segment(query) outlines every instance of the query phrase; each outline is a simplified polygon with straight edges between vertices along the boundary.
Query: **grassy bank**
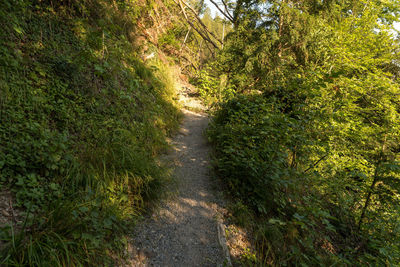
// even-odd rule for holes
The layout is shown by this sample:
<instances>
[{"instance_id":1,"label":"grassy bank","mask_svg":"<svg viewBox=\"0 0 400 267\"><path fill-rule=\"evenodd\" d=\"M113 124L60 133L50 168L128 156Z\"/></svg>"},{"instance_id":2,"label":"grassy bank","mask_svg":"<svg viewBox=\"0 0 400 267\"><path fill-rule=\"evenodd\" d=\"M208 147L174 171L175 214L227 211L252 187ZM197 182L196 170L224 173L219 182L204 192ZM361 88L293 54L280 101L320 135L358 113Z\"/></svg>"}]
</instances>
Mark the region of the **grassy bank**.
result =
<instances>
[{"instance_id":1,"label":"grassy bank","mask_svg":"<svg viewBox=\"0 0 400 267\"><path fill-rule=\"evenodd\" d=\"M148 200L158 197L158 190L167 176L166 170L155 161L155 157L167 147L166 138L178 126L179 112L172 100L174 93L174 80L168 66L154 58L151 63L144 64L139 57L140 48L136 41L135 22L147 7L128 2L90 1L21 1L5 0L0 5L0 144L0 187L2 191L12 192L13 206L19 216L10 220L8 225L2 225L0 235L1 240L0 265L11 266L110 266L124 246L123 234L128 222L132 223L135 217L142 212Z\"/></svg>"}]
</instances>

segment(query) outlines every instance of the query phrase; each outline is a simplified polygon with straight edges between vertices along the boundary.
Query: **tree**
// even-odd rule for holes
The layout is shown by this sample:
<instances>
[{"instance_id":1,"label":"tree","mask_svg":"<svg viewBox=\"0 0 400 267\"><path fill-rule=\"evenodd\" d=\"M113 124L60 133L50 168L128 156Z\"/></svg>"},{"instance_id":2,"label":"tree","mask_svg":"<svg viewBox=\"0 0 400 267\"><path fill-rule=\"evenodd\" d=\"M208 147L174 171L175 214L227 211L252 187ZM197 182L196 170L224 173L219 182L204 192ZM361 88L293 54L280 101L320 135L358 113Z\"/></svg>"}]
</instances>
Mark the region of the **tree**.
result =
<instances>
[{"instance_id":1,"label":"tree","mask_svg":"<svg viewBox=\"0 0 400 267\"><path fill-rule=\"evenodd\" d=\"M278 134L287 154L287 167L294 172L294 176L308 181L314 195L320 197L323 202L315 202L309 219L314 220L323 212L328 214L325 219L336 223L335 231L353 237L344 242L354 249L352 253L361 259L361 253L374 254L377 260L396 262L400 256L397 241L399 237L400 147L400 87L398 76L399 43L391 34L393 22L399 19L399 1L300 1L282 0L278 1L237 1L233 14L235 30L228 35L224 48L218 55L220 73L228 74L231 87L239 94L255 91L263 93L262 97L279 108L281 114L293 125L271 131L271 135ZM300 208L304 203L304 193L298 189L288 193L291 201L286 200L287 205L306 214L307 210ZM267 111L257 108L250 117L261 118ZM281 219L291 220L293 214L288 207ZM263 151L267 146L260 142L260 148L254 147L253 151ZM294 142L302 135L302 142ZM292 141L285 141L289 135ZM291 127L296 134L290 132Z\"/></svg>"}]
</instances>

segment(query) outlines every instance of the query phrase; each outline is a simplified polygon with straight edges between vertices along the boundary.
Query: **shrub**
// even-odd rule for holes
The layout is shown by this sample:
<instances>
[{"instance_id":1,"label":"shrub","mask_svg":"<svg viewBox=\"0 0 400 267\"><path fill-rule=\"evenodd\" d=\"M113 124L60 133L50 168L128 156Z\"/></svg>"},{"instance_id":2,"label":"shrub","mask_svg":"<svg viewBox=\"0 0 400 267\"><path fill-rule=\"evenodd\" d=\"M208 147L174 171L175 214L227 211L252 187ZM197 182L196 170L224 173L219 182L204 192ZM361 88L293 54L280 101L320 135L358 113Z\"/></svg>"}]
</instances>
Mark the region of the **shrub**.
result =
<instances>
[{"instance_id":1,"label":"shrub","mask_svg":"<svg viewBox=\"0 0 400 267\"><path fill-rule=\"evenodd\" d=\"M282 112L283 108L274 98L259 95L255 96L238 96L220 105L208 133L209 137L215 148L215 167L218 174L227 186L232 197L245 204L254 214L254 221L241 223L253 226L259 250L258 260L260 264L276 265L295 264L320 265L342 264L361 265L373 262L380 264L386 262L396 262L399 255L393 235L399 235L395 225L398 220L397 205L390 199L399 197L392 193L390 198L380 189L374 189L373 206L368 206L368 216L378 216L381 209L379 220L370 220L360 228L363 208L366 200L367 185L363 184L360 179L373 179L360 171L349 171L363 156L353 149L353 155L347 155L345 150L335 150L335 143L327 143L326 139L334 141L341 136L335 132L314 132L319 124L317 118L310 120L310 115L299 116ZM388 163L381 163L379 170L381 177L397 175L397 167ZM384 169L389 165L391 170Z\"/></svg>"}]
</instances>

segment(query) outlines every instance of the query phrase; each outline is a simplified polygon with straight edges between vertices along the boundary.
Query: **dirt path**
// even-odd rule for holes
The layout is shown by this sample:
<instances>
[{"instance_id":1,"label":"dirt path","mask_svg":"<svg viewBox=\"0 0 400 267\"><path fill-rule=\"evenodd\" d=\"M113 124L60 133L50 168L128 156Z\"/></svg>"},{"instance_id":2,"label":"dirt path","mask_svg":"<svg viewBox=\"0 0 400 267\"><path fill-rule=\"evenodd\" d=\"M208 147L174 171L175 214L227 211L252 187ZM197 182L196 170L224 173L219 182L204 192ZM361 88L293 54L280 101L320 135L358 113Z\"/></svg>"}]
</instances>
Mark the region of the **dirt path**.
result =
<instances>
[{"instance_id":1,"label":"dirt path","mask_svg":"<svg viewBox=\"0 0 400 267\"><path fill-rule=\"evenodd\" d=\"M163 203L160 208L150 217L145 219L137 228L134 237L134 246L133 251L137 255L131 266L183 266L187 267L196 266L222 266L225 260L224 253L219 241L217 220L220 208L218 204L219 202L213 191L209 173L210 169L209 148L203 134L208 124L208 118L206 113L183 110L185 116L179 133L172 142L174 150L167 158L176 162L175 175L178 182L178 189L177 196ZM198 110L202 106L185 92L181 97L184 105Z\"/></svg>"}]
</instances>

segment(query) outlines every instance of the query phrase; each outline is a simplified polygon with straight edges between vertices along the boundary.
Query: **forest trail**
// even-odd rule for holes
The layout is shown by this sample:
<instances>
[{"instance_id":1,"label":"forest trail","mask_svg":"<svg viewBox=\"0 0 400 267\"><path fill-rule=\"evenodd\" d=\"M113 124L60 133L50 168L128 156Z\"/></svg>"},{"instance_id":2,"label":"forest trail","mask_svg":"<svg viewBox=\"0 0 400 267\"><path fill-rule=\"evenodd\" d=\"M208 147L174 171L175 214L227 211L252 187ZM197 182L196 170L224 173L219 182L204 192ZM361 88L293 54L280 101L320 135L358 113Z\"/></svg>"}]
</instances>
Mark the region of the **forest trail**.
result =
<instances>
[{"instance_id":1,"label":"forest trail","mask_svg":"<svg viewBox=\"0 0 400 267\"><path fill-rule=\"evenodd\" d=\"M133 236L133 247L130 254L135 258L130 262L130 266L222 266L225 260L224 252L219 242L218 227L218 218L221 218L221 205L213 190L213 184L210 178L210 168L209 147L203 134L208 124L209 119L200 102L191 96L190 91L182 91L180 93L180 100L185 108L183 109L184 117L179 133L175 136L172 142L173 149L164 160L174 162L175 168L174 175L177 180L176 195L162 203L160 208L138 225ZM187 110L203 110L197 113Z\"/></svg>"}]
</instances>

